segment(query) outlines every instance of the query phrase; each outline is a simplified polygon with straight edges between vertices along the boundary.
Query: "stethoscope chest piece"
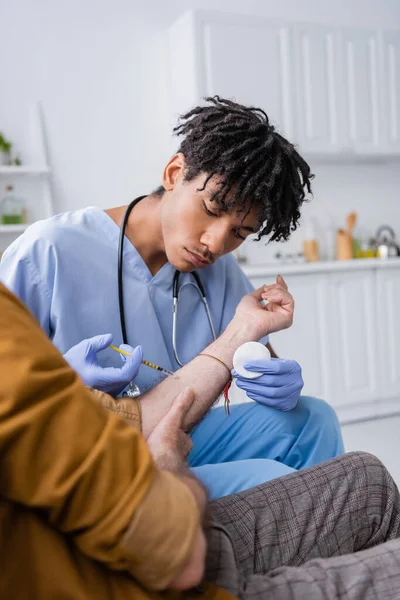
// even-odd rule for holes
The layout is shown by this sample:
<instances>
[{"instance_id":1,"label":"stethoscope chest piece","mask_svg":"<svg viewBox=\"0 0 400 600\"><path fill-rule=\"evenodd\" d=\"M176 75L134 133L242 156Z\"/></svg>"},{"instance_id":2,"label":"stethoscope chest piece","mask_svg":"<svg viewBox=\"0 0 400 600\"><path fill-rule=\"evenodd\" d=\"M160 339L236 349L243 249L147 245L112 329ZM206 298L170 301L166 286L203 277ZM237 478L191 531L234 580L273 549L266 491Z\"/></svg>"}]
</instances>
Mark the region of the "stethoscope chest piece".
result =
<instances>
[{"instance_id":1,"label":"stethoscope chest piece","mask_svg":"<svg viewBox=\"0 0 400 600\"><path fill-rule=\"evenodd\" d=\"M137 385L132 382L129 385L128 389L124 392L123 396L131 398L135 398L141 395L141 393L140 389Z\"/></svg>"}]
</instances>

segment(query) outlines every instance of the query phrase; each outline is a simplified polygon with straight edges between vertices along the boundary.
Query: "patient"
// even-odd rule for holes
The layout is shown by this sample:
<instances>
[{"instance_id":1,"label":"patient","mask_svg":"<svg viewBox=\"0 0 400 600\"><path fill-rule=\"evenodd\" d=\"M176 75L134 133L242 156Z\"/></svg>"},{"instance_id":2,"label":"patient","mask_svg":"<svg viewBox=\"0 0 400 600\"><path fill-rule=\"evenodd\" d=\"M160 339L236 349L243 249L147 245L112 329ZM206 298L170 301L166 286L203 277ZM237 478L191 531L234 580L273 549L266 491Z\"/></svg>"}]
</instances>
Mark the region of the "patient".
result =
<instances>
[{"instance_id":1,"label":"patient","mask_svg":"<svg viewBox=\"0 0 400 600\"><path fill-rule=\"evenodd\" d=\"M102 409L42 331L26 308L9 292L0 285L0 376L2 381L0 411L0 508L1 598L129 600L192 598L229 599L304 598L308 600L399 598L400 583L400 495L392 479L378 460L367 454L350 454L210 504L205 521L206 501L204 490L185 468L188 438L182 430L193 406L194 392L186 388L174 401L145 443L138 430ZM255 306L247 305L247 319L259 318Z\"/></svg>"}]
</instances>

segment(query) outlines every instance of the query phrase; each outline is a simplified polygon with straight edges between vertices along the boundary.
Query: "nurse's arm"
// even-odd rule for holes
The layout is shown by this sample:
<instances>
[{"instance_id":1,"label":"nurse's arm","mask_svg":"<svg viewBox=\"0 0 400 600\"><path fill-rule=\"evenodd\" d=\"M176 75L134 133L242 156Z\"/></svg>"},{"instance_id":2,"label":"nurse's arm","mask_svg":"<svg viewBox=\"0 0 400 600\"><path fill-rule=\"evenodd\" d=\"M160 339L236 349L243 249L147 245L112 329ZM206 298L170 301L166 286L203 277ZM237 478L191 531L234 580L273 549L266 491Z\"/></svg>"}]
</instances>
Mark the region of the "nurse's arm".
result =
<instances>
[{"instance_id":1,"label":"nurse's arm","mask_svg":"<svg viewBox=\"0 0 400 600\"><path fill-rule=\"evenodd\" d=\"M186 431L200 421L213 405L230 378L234 353L241 344L250 341L256 341L273 332L290 327L293 320L294 301L281 277L279 282L271 286L265 286L245 296L239 304L234 317L222 335L199 355L177 372L178 378L169 378L140 397L143 436L147 438L168 410L180 391L189 386L194 390L195 400L185 416L183 426ZM260 304L260 300L268 300L269 304L265 308Z\"/></svg>"}]
</instances>

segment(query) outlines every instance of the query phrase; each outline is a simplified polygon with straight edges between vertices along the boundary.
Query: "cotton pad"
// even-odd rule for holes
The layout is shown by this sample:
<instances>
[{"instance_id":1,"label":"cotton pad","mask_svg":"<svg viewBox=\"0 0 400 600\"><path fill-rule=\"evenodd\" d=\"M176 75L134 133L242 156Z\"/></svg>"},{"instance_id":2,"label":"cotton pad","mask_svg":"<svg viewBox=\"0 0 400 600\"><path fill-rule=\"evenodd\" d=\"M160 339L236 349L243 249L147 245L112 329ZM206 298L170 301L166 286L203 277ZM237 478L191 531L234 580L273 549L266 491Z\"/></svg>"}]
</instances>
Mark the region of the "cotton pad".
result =
<instances>
[{"instance_id":1,"label":"cotton pad","mask_svg":"<svg viewBox=\"0 0 400 600\"><path fill-rule=\"evenodd\" d=\"M267 360L271 358L270 352L264 345L259 342L248 342L241 345L236 351L233 358L233 367L238 374L249 379L255 379L261 376L262 373L253 372L244 368L244 364L245 364L254 360Z\"/></svg>"}]
</instances>

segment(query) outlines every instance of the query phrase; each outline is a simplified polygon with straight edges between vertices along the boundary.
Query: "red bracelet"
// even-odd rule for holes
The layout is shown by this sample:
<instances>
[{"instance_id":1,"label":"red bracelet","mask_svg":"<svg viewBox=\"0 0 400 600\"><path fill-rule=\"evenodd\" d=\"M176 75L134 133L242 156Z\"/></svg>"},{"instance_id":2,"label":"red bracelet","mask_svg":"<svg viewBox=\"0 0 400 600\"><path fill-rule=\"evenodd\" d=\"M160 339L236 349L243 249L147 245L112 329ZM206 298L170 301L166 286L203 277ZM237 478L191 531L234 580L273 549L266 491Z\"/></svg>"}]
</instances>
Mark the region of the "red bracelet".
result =
<instances>
[{"instance_id":1,"label":"red bracelet","mask_svg":"<svg viewBox=\"0 0 400 600\"><path fill-rule=\"evenodd\" d=\"M227 369L229 376L230 378L231 376L231 372L228 366L220 359L213 355L206 353L200 353L199 356L207 356L217 361L221 364Z\"/></svg>"},{"instance_id":2,"label":"red bracelet","mask_svg":"<svg viewBox=\"0 0 400 600\"><path fill-rule=\"evenodd\" d=\"M224 399L224 405L225 411L230 417L230 402L228 394L232 381L232 376L225 386L223 391Z\"/></svg>"},{"instance_id":3,"label":"red bracelet","mask_svg":"<svg viewBox=\"0 0 400 600\"><path fill-rule=\"evenodd\" d=\"M207 356L217 361L224 366L227 370L229 374L229 380L225 386L224 387L223 393L224 397L224 405L225 411L229 416L230 414L230 402L228 394L232 381L231 371L230 370L228 366L220 359L215 356L212 355L207 353L200 353L199 356Z\"/></svg>"}]
</instances>

